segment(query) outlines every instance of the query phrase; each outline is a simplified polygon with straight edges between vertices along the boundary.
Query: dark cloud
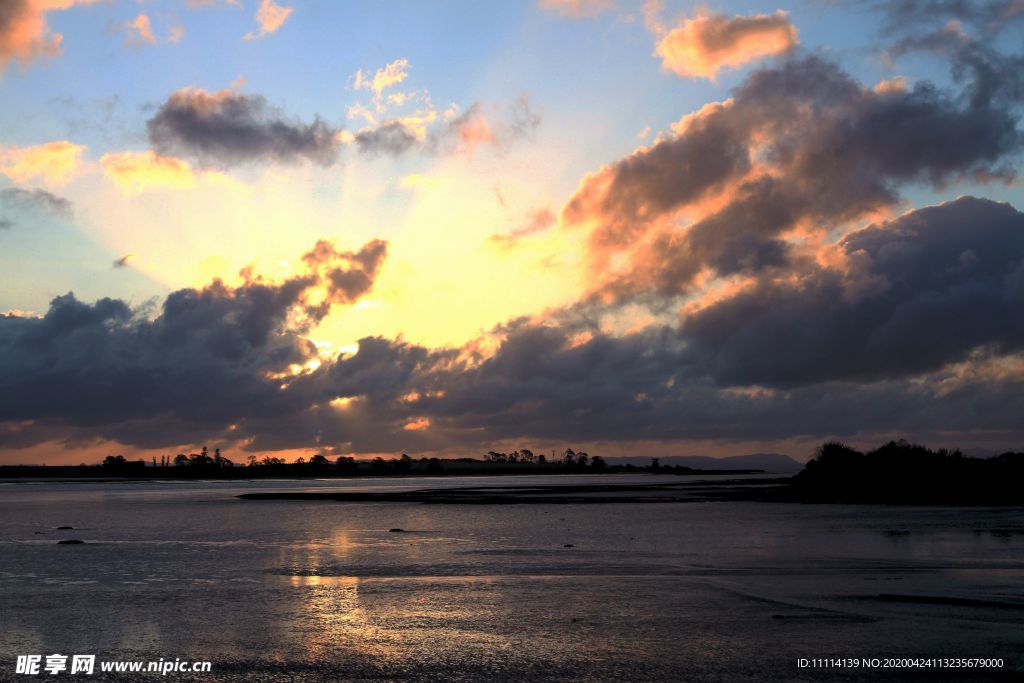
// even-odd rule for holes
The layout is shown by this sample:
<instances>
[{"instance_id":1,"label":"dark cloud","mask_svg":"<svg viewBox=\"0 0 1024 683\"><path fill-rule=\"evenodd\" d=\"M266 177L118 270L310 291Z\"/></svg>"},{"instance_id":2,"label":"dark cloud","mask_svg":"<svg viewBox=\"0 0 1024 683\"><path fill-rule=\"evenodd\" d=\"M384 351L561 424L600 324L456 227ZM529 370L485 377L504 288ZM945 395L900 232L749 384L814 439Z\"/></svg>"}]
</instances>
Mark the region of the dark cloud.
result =
<instances>
[{"instance_id":1,"label":"dark cloud","mask_svg":"<svg viewBox=\"0 0 1024 683\"><path fill-rule=\"evenodd\" d=\"M372 337L361 339L357 351L311 367L316 351L294 325L296 311L319 317L324 313L306 298L311 289L333 286L340 302L350 302L365 290L353 269L372 277L384 256L384 244L374 242L352 253L321 243L307 256L308 273L277 285L254 280L236 289L219 284L171 293L155 318L146 318L116 299L86 304L69 295L55 299L45 317L0 316L0 438L9 448L52 438L104 437L138 446L165 447L209 438L255 451L308 447L361 452L477 449L508 440L543 448L550 443L696 439L783 439L865 434L932 434L979 431L1008 440L1021 437L1018 412L1024 407L1024 375L1018 371L1024 337L1024 216L1008 205L966 197L851 233L839 243L846 263L805 272L797 283L769 279L692 314L681 326L654 325L632 334L613 336L587 320L559 314L542 321L514 320L496 330L497 347L487 354L474 344L459 349L430 349L404 341Z\"/></svg>"},{"instance_id":2,"label":"dark cloud","mask_svg":"<svg viewBox=\"0 0 1024 683\"><path fill-rule=\"evenodd\" d=\"M129 264L130 260L134 257L134 254L127 254L117 259L112 263L112 267L118 269L122 268L126 268Z\"/></svg>"},{"instance_id":3,"label":"dark cloud","mask_svg":"<svg viewBox=\"0 0 1024 683\"><path fill-rule=\"evenodd\" d=\"M217 281L201 289L183 289L168 295L156 317L150 318L119 300L103 299L90 305L69 294L55 298L41 319L12 314L0 318L0 423L37 422L36 441L76 432L143 445L167 445L228 432L235 421L300 410L309 406L295 403L297 394L281 390L291 366L303 364L315 355L315 347L302 336L329 312L330 303L350 303L368 291L386 253L386 244L375 240L356 252L341 251L322 241L306 256L307 272L276 284L250 277L236 289ZM328 302L317 299L320 289L328 291Z\"/></svg>"},{"instance_id":4,"label":"dark cloud","mask_svg":"<svg viewBox=\"0 0 1024 683\"><path fill-rule=\"evenodd\" d=\"M73 205L71 201L42 189L27 189L15 187L0 189L0 203L10 208L46 211L65 218L71 218L73 214Z\"/></svg>"},{"instance_id":5,"label":"dark cloud","mask_svg":"<svg viewBox=\"0 0 1024 683\"><path fill-rule=\"evenodd\" d=\"M994 56L977 54L978 63L962 72L960 92L946 92L924 81L911 88L870 89L860 86L836 65L818 57L806 57L752 73L725 104L710 105L681 122L676 136L638 151L588 177L562 212L567 224L592 225L590 248L597 271L604 271L612 255L629 250L633 267L605 284L603 291L621 298L656 292L658 297L686 294L704 270L719 275L760 272L767 268L792 266L785 234L798 228L825 233L876 210L898 204L901 186L914 183L939 187L963 179L1010 179L1024 138L1018 126L1017 106L1022 93ZM683 229L678 218L686 208L719 196L721 206Z\"/></svg>"},{"instance_id":6,"label":"dark cloud","mask_svg":"<svg viewBox=\"0 0 1024 683\"><path fill-rule=\"evenodd\" d=\"M563 209L563 217L569 223L582 223L591 219L599 223L592 240L599 246L627 244L646 229L649 222L698 199L746 173L751 163L745 137L732 129L722 107L712 105L705 115L694 118L689 124L686 133L642 149L586 178L580 188Z\"/></svg>"},{"instance_id":7,"label":"dark cloud","mask_svg":"<svg viewBox=\"0 0 1024 683\"><path fill-rule=\"evenodd\" d=\"M417 146L420 142L414 132L400 121L391 121L374 128L361 131L354 136L355 142L359 151L364 154L371 155L387 154L394 156L398 156Z\"/></svg>"},{"instance_id":8,"label":"dark cloud","mask_svg":"<svg viewBox=\"0 0 1024 683\"><path fill-rule=\"evenodd\" d=\"M722 384L788 386L833 380L868 381L926 373L967 358L972 351L983 349L998 356L1020 352L1024 340L1024 215L1007 204L967 197L939 206L914 211L894 221L851 233L839 243L850 272L821 268L804 273L797 283L766 279L742 293L712 305L685 319L680 330L696 363Z\"/></svg>"},{"instance_id":9,"label":"dark cloud","mask_svg":"<svg viewBox=\"0 0 1024 683\"><path fill-rule=\"evenodd\" d=\"M312 250L304 256L304 261L313 273L317 274L328 294L327 298L320 310L322 315L326 315L328 307L332 304L350 304L369 292L387 253L387 242L378 239L370 241L357 252L345 252L337 250L331 243L323 240L318 241Z\"/></svg>"},{"instance_id":10,"label":"dark cloud","mask_svg":"<svg viewBox=\"0 0 1024 683\"><path fill-rule=\"evenodd\" d=\"M399 341L371 338L361 340L359 352L306 379L304 390L320 399L300 414L275 416L247 426L255 433L255 449L282 449L301 445L338 446L341 453L439 449L465 453L510 441L538 448L560 443L695 440L762 440L879 434L935 435L953 430L997 434L1009 444L1022 436L1016 415L1024 405L1021 376L959 377L955 370L863 383L835 380L778 388L727 385L709 376L674 328L656 326L635 334L614 337L595 331L581 344L577 328L521 322L507 328L494 355L475 359L453 351L434 351ZM343 410L329 406L325 398L342 395L352 400ZM429 419L430 428L421 432L403 428L413 419Z\"/></svg>"},{"instance_id":11,"label":"dark cloud","mask_svg":"<svg viewBox=\"0 0 1024 683\"><path fill-rule=\"evenodd\" d=\"M881 12L886 16L885 30L890 33L925 33L934 27L944 25L951 21L987 33L995 33L1003 30L1013 23L1024 18L1024 4L1016 0L864 0L860 3Z\"/></svg>"},{"instance_id":12,"label":"dark cloud","mask_svg":"<svg viewBox=\"0 0 1024 683\"><path fill-rule=\"evenodd\" d=\"M268 105L264 97L225 90L211 93L198 88L188 88L174 92L147 123L150 142L159 153L195 159L205 165L234 165L257 161L271 161L290 163L307 160L326 167L336 160L339 146L337 135L339 131L318 118L308 124L287 119L281 112Z\"/></svg>"}]
</instances>

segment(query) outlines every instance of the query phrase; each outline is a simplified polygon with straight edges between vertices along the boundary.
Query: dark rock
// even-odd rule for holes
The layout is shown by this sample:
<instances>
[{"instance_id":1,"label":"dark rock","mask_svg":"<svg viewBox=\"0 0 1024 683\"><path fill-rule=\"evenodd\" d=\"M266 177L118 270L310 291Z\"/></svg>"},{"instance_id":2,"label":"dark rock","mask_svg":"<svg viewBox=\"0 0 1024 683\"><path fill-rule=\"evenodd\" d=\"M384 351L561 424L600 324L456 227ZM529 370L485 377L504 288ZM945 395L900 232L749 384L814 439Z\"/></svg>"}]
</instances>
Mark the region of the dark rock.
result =
<instances>
[{"instance_id":1,"label":"dark rock","mask_svg":"<svg viewBox=\"0 0 1024 683\"><path fill-rule=\"evenodd\" d=\"M388 530L390 531L388 532L397 533L403 533L405 529L397 528L392 528Z\"/></svg>"},{"instance_id":2,"label":"dark rock","mask_svg":"<svg viewBox=\"0 0 1024 683\"><path fill-rule=\"evenodd\" d=\"M71 530L75 529L71 526L59 526L55 528L58 530Z\"/></svg>"},{"instance_id":3,"label":"dark rock","mask_svg":"<svg viewBox=\"0 0 1024 683\"><path fill-rule=\"evenodd\" d=\"M575 546L572 544L564 544L563 548L571 548Z\"/></svg>"},{"instance_id":4,"label":"dark rock","mask_svg":"<svg viewBox=\"0 0 1024 683\"><path fill-rule=\"evenodd\" d=\"M76 539L64 539L66 540L61 540L56 543L60 544L84 544L84 541Z\"/></svg>"}]
</instances>

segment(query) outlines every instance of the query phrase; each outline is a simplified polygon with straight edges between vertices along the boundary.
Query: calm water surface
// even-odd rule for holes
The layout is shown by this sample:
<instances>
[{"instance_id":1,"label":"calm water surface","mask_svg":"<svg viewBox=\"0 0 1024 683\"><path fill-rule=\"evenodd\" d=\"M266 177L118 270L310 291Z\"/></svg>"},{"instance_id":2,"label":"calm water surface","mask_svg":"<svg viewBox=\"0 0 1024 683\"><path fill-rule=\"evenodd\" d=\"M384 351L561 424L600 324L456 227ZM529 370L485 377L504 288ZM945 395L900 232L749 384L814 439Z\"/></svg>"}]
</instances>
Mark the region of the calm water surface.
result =
<instances>
[{"instance_id":1,"label":"calm water surface","mask_svg":"<svg viewBox=\"0 0 1024 683\"><path fill-rule=\"evenodd\" d=\"M13 673L16 654L93 653L100 659L181 659L213 661L213 673L194 677L169 673L167 680L321 681L330 680L903 680L916 672L804 671L795 666L800 657L1001 657L1008 677L1024 667L1024 509L941 508L720 503L465 506L238 500L239 492L286 489L360 489L676 480L677 476L590 476L244 482L0 482L0 680L31 680ZM952 605L882 601L880 593L985 601ZM940 680L969 680L982 675L946 670ZM85 546L56 545L61 538L83 539ZM108 680L132 680L128 674L111 675Z\"/></svg>"}]
</instances>

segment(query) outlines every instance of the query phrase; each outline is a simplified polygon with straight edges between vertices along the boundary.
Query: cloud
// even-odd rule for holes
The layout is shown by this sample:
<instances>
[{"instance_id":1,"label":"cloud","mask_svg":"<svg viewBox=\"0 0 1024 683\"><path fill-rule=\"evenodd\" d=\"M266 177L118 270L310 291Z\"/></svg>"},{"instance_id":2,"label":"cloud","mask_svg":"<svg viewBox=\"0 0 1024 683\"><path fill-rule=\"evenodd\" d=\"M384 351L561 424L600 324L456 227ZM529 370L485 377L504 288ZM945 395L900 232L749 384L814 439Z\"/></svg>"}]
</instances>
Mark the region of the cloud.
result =
<instances>
[{"instance_id":1,"label":"cloud","mask_svg":"<svg viewBox=\"0 0 1024 683\"><path fill-rule=\"evenodd\" d=\"M28 189L13 187L0 190L0 201L3 205L17 209L30 209L46 211L65 218L71 218L74 214L72 201L42 189Z\"/></svg>"},{"instance_id":2,"label":"cloud","mask_svg":"<svg viewBox=\"0 0 1024 683\"><path fill-rule=\"evenodd\" d=\"M510 248L516 245L521 239L547 231L557 223L557 214L549 207L542 207L530 213L525 224L507 233L491 235L490 241L503 248Z\"/></svg>"},{"instance_id":3,"label":"cloud","mask_svg":"<svg viewBox=\"0 0 1024 683\"><path fill-rule=\"evenodd\" d=\"M42 318L13 312L0 316L0 443L10 449L54 440L69 444L106 439L145 449L208 441L249 451L307 448L359 453L444 451L464 454L505 442L534 447L558 444L812 439L903 435L960 442L980 439L1020 447L1024 383L1024 215L1010 205L970 196L897 215L908 189L946 192L950 184L1011 180L1021 151L1020 107L1024 97L1014 58L969 41L946 49L954 76L949 87L922 81L878 88L861 84L828 58L795 55L750 73L728 98L685 116L654 142L587 175L559 214L542 209L505 237L524 237L556 226L587 249L593 288L577 303L530 318L510 320L460 348L430 348L399 338L363 337L354 348L329 354L308 338L333 307L354 305L374 289L388 249L380 240L351 251L318 242L294 275L272 282L245 271L239 287L218 283L172 292L154 312L111 298L87 304L70 295L55 298ZM128 178L135 164L145 170L173 152L188 163L318 159L307 145L275 147L280 128L306 130L253 98L192 90L153 118L167 148L125 157ZM332 130L330 147L385 128L395 137L370 143L367 150L441 153L530 133L529 105L521 117L485 107L440 111L419 102L421 116L380 117L368 107L367 129L347 135ZM190 114L161 119L177 106ZM112 174L119 158L99 163Z\"/></svg>"},{"instance_id":4,"label":"cloud","mask_svg":"<svg viewBox=\"0 0 1024 683\"><path fill-rule=\"evenodd\" d=\"M877 381L934 372L951 363L966 361L975 350L1001 357L1024 349L1024 327L1018 323L1024 313L1024 215L1009 205L966 196L955 201L910 212L894 220L849 233L839 242L840 267L810 267L789 280L765 279L736 295L712 304L683 320L681 332L696 363L723 384L789 386L836 380Z\"/></svg>"},{"instance_id":5,"label":"cloud","mask_svg":"<svg viewBox=\"0 0 1024 683\"><path fill-rule=\"evenodd\" d=\"M268 105L264 97L223 90L212 93L199 88L186 88L174 92L147 123L150 142L158 154L190 158L203 165L229 166L260 161L291 163L307 160L326 167L335 162L339 145L338 131L318 118L308 124L289 120L278 110Z\"/></svg>"},{"instance_id":6,"label":"cloud","mask_svg":"<svg viewBox=\"0 0 1024 683\"><path fill-rule=\"evenodd\" d=\"M389 121L377 127L365 129L354 134L354 142L361 153L371 155L387 154L393 156L398 156L420 144L420 140L414 132L407 125L400 121Z\"/></svg>"},{"instance_id":7,"label":"cloud","mask_svg":"<svg viewBox=\"0 0 1024 683\"><path fill-rule=\"evenodd\" d=\"M356 353L325 364L302 379L301 390L312 396L331 397L342 410L320 403L303 412L245 425L257 433L250 445L260 450L308 446L316 433L319 447L336 446L354 452L442 449L464 453L510 441L528 445L553 443L662 441L683 439L758 440L857 434L936 434L948 429L997 433L1008 443L1022 435L1014 413L1023 406L1024 372L995 371L973 381L969 371L948 369L863 383L838 381L798 382L783 389L753 385L733 385L715 379L688 347L688 337L669 327L654 326L632 334L617 336L558 320L514 321L500 329L495 351L479 357L468 347L457 350L431 350L399 340L363 338ZM820 346L806 364L813 365L828 346ZM955 375L962 383L948 391L942 387ZM735 331L741 334L744 323L738 319ZM422 426L409 435L409 423ZM969 420L958 410L976 414ZM835 349L836 360L845 349Z\"/></svg>"},{"instance_id":8,"label":"cloud","mask_svg":"<svg viewBox=\"0 0 1024 683\"><path fill-rule=\"evenodd\" d=\"M691 292L701 278L762 273L794 265L801 256L792 237L818 239L828 232L898 204L900 187L911 182L940 188L959 179L1009 179L1024 139L1017 127L1015 91L1002 89L998 81L984 81L985 97L979 97L979 78L964 76L961 92L945 92L924 81L911 88L877 90L861 86L835 65L818 57L806 57L752 73L727 102L708 105L678 123L672 135L588 176L563 210L563 223L586 227L594 270L604 280L603 295L622 300L637 296L673 297ZM627 263L623 271L609 273L607 265L614 260Z\"/></svg>"},{"instance_id":9,"label":"cloud","mask_svg":"<svg viewBox=\"0 0 1024 683\"><path fill-rule=\"evenodd\" d=\"M156 45L159 41L153 30L151 20L148 15L140 13L131 21L120 24L116 29L125 34L125 43L132 47L141 47L145 45ZM183 39L187 31L181 24L176 24L169 28L164 42L170 44L177 44Z\"/></svg>"},{"instance_id":10,"label":"cloud","mask_svg":"<svg viewBox=\"0 0 1024 683\"><path fill-rule=\"evenodd\" d=\"M63 185L77 175L82 165L81 157L86 148L68 141L56 141L34 146L25 147L7 146L0 146L0 173L19 183L35 180L40 180L47 184L56 186Z\"/></svg>"},{"instance_id":11,"label":"cloud","mask_svg":"<svg viewBox=\"0 0 1024 683\"><path fill-rule=\"evenodd\" d=\"M439 116L433 108L422 111L413 116L386 120L353 133L344 130L338 137L342 143L355 144L360 153L372 156L381 155L400 156L410 151L443 155L471 152L482 146L501 147L532 134L541 123L541 115L532 109L529 98L521 96L502 109L475 103L459 115L454 108L447 111L448 116Z\"/></svg>"},{"instance_id":12,"label":"cloud","mask_svg":"<svg viewBox=\"0 0 1024 683\"><path fill-rule=\"evenodd\" d=\"M6 218L0 217L0 230L8 230L12 228L14 224L11 220Z\"/></svg>"},{"instance_id":13,"label":"cloud","mask_svg":"<svg viewBox=\"0 0 1024 683\"><path fill-rule=\"evenodd\" d=\"M91 4L100 0L4 0L0 5L0 69L4 69L10 60L17 60L25 66L36 58L56 56L61 53L63 37L61 33L51 33L47 23L47 12L69 9L74 6Z\"/></svg>"},{"instance_id":14,"label":"cloud","mask_svg":"<svg viewBox=\"0 0 1024 683\"><path fill-rule=\"evenodd\" d=\"M133 193L144 191L153 188L186 188L195 187L196 177L190 165L183 160L159 155L151 150L141 152L116 152L103 155L99 162L104 174L109 178L123 191Z\"/></svg>"},{"instance_id":15,"label":"cloud","mask_svg":"<svg viewBox=\"0 0 1024 683\"><path fill-rule=\"evenodd\" d=\"M357 252L345 252L337 250L331 242L320 240L303 259L310 271L318 276L326 293L325 303L316 310L321 317L327 313L331 304L352 304L371 290L374 281L387 254L387 242L380 240L371 240Z\"/></svg>"},{"instance_id":16,"label":"cloud","mask_svg":"<svg viewBox=\"0 0 1024 683\"><path fill-rule=\"evenodd\" d=\"M199 289L182 289L168 295L154 318L120 300L105 298L89 305L70 294L56 297L45 316L0 315L0 387L0 426L29 419L65 435L83 430L133 443L170 444L199 435L223 434L230 424L262 415L291 414L309 408L296 403L296 393L285 390L290 383L302 380L304 364L316 358L317 348L305 338L310 328L325 316L333 305L351 304L370 290L386 253L386 244L377 240L352 253L322 241L305 257L306 270L276 283L248 274L244 284L232 288L218 281Z\"/></svg>"},{"instance_id":17,"label":"cloud","mask_svg":"<svg viewBox=\"0 0 1024 683\"><path fill-rule=\"evenodd\" d=\"M984 34L994 34L1002 31L1024 18L1024 4L1018 0L977 0L970 2L946 0L862 0L861 4L886 14L885 31L890 34L921 34L931 32L936 28L954 22L959 26Z\"/></svg>"},{"instance_id":18,"label":"cloud","mask_svg":"<svg viewBox=\"0 0 1024 683\"><path fill-rule=\"evenodd\" d=\"M384 90L391 88L403 82L408 76L409 63L407 59L400 58L377 70L371 78L368 74L364 74L362 70L357 71L353 87L357 90L362 89L372 90L378 96L382 94Z\"/></svg>"},{"instance_id":19,"label":"cloud","mask_svg":"<svg viewBox=\"0 0 1024 683\"><path fill-rule=\"evenodd\" d=\"M236 289L220 283L170 294L154 318L110 298L87 304L68 295L56 298L43 317L0 315L0 441L10 448L48 440L111 439L137 447L162 448L208 440L252 451L315 447L350 452L445 450L464 453L510 440L533 447L550 443L816 438L872 434L982 434L1009 442L1022 436L1018 417L1024 401L1024 215L1007 204L964 198L854 231L838 243L844 257L834 265L808 267L789 280L764 280L693 313L678 326L655 324L625 335L606 332L598 321L566 309L538 320L511 320L483 339L460 348L430 349L398 339L362 338L355 351L323 356L307 338L309 326L327 313L318 297L327 289L334 305L349 305L369 291L387 248L378 241L348 253L322 242L307 254L304 272L276 284L251 277Z\"/></svg>"},{"instance_id":20,"label":"cloud","mask_svg":"<svg viewBox=\"0 0 1024 683\"><path fill-rule=\"evenodd\" d=\"M126 34L126 40L129 45L138 46L144 44L156 44L156 38L152 30L150 18L147 15L139 13L131 22L126 22L121 28Z\"/></svg>"},{"instance_id":21,"label":"cloud","mask_svg":"<svg viewBox=\"0 0 1024 683\"><path fill-rule=\"evenodd\" d=\"M614 7L614 0L538 0L538 6L545 11L554 12L564 16L579 18L596 16Z\"/></svg>"},{"instance_id":22,"label":"cloud","mask_svg":"<svg viewBox=\"0 0 1024 683\"><path fill-rule=\"evenodd\" d=\"M249 40L259 39L274 33L281 28L293 12L293 8L276 4L273 0L261 0L256 14L256 21L258 25L258 31L245 34L244 39Z\"/></svg>"},{"instance_id":23,"label":"cloud","mask_svg":"<svg viewBox=\"0 0 1024 683\"><path fill-rule=\"evenodd\" d=\"M177 44L186 36L186 29L182 26L177 24L170 27L168 35L167 42L171 44Z\"/></svg>"},{"instance_id":24,"label":"cloud","mask_svg":"<svg viewBox=\"0 0 1024 683\"><path fill-rule=\"evenodd\" d=\"M722 68L736 68L762 57L776 55L791 51L798 43L798 31L789 20L788 13L780 10L774 13L729 17L725 15L701 12L660 36L654 53L662 59L662 68L679 76L714 79Z\"/></svg>"}]
</instances>

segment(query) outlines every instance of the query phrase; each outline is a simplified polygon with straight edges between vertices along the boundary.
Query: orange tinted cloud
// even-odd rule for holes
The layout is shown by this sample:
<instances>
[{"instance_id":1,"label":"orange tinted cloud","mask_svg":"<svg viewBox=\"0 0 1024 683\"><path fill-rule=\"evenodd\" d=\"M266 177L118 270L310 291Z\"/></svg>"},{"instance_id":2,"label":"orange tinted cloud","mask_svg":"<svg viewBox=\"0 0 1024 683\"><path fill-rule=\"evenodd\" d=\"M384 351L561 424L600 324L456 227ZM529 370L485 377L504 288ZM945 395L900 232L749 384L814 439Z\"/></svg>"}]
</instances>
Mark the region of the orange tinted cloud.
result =
<instances>
[{"instance_id":1,"label":"orange tinted cloud","mask_svg":"<svg viewBox=\"0 0 1024 683\"><path fill-rule=\"evenodd\" d=\"M29 147L0 146L0 173L19 183L31 180L40 179L49 185L62 185L76 175L81 165L81 155L86 147L66 141L56 141Z\"/></svg>"},{"instance_id":2,"label":"orange tinted cloud","mask_svg":"<svg viewBox=\"0 0 1024 683\"><path fill-rule=\"evenodd\" d=\"M125 24L124 29L127 35L127 42L132 45L140 45L144 43L152 45L156 43L156 38L152 30L150 18L144 14L140 14L133 20Z\"/></svg>"},{"instance_id":3,"label":"orange tinted cloud","mask_svg":"<svg viewBox=\"0 0 1024 683\"><path fill-rule=\"evenodd\" d=\"M290 7L281 6L273 2L273 0L261 0L259 7L256 14L256 20L259 28L258 32L254 32L247 33L244 37L245 40L251 40L260 38L273 33L280 29L288 19L294 10Z\"/></svg>"},{"instance_id":4,"label":"orange tinted cloud","mask_svg":"<svg viewBox=\"0 0 1024 683\"><path fill-rule=\"evenodd\" d=\"M150 149L144 152L125 152L105 154L99 161L103 171L122 191L133 193L155 187L172 188L187 188L195 185L195 176L188 162L176 158L158 155Z\"/></svg>"},{"instance_id":5,"label":"orange tinted cloud","mask_svg":"<svg viewBox=\"0 0 1024 683\"><path fill-rule=\"evenodd\" d=\"M25 64L36 58L53 56L60 54L63 37L60 33L50 33L46 19L46 12L67 9L75 5L91 4L99 0L13 0L12 2L4 1L0 7L0 67L4 67L10 60L15 59Z\"/></svg>"},{"instance_id":6,"label":"orange tinted cloud","mask_svg":"<svg viewBox=\"0 0 1024 683\"><path fill-rule=\"evenodd\" d=\"M713 79L721 68L735 68L761 57L783 53L798 44L798 31L789 20L787 13L781 10L773 13L730 17L724 15L702 12L663 35L656 46L655 54L662 58L662 68L683 77L697 77Z\"/></svg>"},{"instance_id":7,"label":"orange tinted cloud","mask_svg":"<svg viewBox=\"0 0 1024 683\"><path fill-rule=\"evenodd\" d=\"M409 431L422 431L427 429L431 426L431 422L428 418L423 417L407 422L403 427L404 430Z\"/></svg>"}]
</instances>

